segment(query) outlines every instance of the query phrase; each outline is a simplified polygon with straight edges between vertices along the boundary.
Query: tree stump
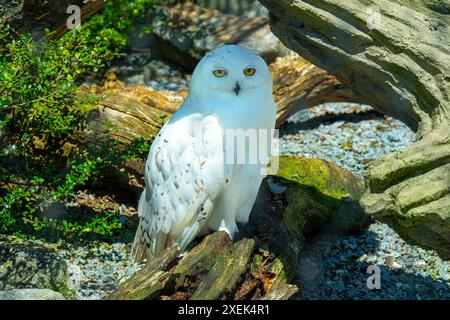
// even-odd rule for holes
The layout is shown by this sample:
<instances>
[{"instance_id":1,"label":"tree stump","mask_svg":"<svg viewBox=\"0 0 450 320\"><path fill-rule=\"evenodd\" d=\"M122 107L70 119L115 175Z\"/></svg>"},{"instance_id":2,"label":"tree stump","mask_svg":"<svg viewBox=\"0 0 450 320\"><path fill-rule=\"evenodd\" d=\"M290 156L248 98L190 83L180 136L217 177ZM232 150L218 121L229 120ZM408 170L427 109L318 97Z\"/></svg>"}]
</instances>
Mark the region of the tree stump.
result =
<instances>
[{"instance_id":1,"label":"tree stump","mask_svg":"<svg viewBox=\"0 0 450 320\"><path fill-rule=\"evenodd\" d=\"M287 299L297 292L298 288L290 283L294 276L299 253L303 246L305 237L319 227L338 221L342 232L349 232L363 223L365 217L362 212L349 209L347 196L357 202L363 191L363 182L348 172L322 160L291 157L280 157L280 171L264 181L247 225L239 226L240 232L232 242L225 232L215 232L203 238L199 244L190 246L182 256L177 249L167 250L162 256L148 262L146 266L121 284L108 298L114 300L173 299L190 299L194 300L217 299Z\"/></svg>"},{"instance_id":2,"label":"tree stump","mask_svg":"<svg viewBox=\"0 0 450 320\"><path fill-rule=\"evenodd\" d=\"M407 0L351 0L347 1L331 0L310 1L304 0L260 0L269 10L272 31L290 48L314 64L330 72L362 99L379 111L392 116L402 121L418 133L418 141L410 147L382 158L370 165L365 174L369 187L361 202L366 211L375 217L390 224L403 236L424 246L433 248L446 258L450 257L450 173L448 169L450 158L450 1Z\"/></svg>"}]
</instances>

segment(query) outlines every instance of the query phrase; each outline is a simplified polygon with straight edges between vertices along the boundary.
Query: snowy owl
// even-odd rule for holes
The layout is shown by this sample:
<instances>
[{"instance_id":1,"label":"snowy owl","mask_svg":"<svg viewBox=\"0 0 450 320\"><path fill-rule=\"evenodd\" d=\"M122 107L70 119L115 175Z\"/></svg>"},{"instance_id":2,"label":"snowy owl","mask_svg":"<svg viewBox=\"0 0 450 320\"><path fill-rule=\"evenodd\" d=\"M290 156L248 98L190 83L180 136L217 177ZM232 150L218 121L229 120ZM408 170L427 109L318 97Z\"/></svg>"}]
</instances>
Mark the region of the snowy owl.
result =
<instances>
[{"instance_id":1,"label":"snowy owl","mask_svg":"<svg viewBox=\"0 0 450 320\"><path fill-rule=\"evenodd\" d=\"M188 96L181 107L162 128L151 146L145 169L145 189L140 198L138 207L139 225L133 244L132 257L137 262L159 256L165 249L175 246L183 250L196 236L217 230L226 231L232 240L237 230L237 223L247 223L261 183L264 176L262 168L266 166L267 162L255 160L250 151L264 153L267 159L270 153L272 136L275 125L275 105L272 95L272 79L267 65L263 59L248 49L234 45L226 45L212 51L201 60L194 71ZM268 132L266 140L260 133L258 142L250 140L253 131ZM233 143L241 137L244 132L244 143ZM242 149L249 154L241 157Z\"/></svg>"}]
</instances>

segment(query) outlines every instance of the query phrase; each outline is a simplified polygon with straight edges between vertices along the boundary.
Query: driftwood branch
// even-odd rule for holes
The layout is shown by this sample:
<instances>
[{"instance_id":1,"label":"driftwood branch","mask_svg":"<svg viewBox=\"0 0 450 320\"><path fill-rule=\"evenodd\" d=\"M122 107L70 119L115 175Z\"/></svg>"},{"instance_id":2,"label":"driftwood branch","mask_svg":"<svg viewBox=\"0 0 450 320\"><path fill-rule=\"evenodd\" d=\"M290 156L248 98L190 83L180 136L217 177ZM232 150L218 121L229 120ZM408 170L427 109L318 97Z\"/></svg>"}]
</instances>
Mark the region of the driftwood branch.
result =
<instances>
[{"instance_id":1,"label":"driftwood branch","mask_svg":"<svg viewBox=\"0 0 450 320\"><path fill-rule=\"evenodd\" d=\"M411 1L401 0L316 0L259 0L270 10L272 31L282 40L285 45L316 65L335 75L344 84L377 110L401 120L418 133L418 141L409 147L386 156L370 165L365 174L369 187L361 202L366 211L378 219L387 222L405 238L427 247L431 247L445 257L450 257L450 140L450 34L450 2L446 0L440 1L418 0Z\"/></svg>"},{"instance_id":2,"label":"driftwood branch","mask_svg":"<svg viewBox=\"0 0 450 320\"><path fill-rule=\"evenodd\" d=\"M361 99L358 98L349 87L345 86L331 74L324 70L315 66L304 59L295 54L291 54L285 57L277 59L270 67L274 83L274 96L277 106L277 119L276 126L279 127L292 115L301 110L313 107L324 103L333 102L361 102Z\"/></svg>"}]
</instances>

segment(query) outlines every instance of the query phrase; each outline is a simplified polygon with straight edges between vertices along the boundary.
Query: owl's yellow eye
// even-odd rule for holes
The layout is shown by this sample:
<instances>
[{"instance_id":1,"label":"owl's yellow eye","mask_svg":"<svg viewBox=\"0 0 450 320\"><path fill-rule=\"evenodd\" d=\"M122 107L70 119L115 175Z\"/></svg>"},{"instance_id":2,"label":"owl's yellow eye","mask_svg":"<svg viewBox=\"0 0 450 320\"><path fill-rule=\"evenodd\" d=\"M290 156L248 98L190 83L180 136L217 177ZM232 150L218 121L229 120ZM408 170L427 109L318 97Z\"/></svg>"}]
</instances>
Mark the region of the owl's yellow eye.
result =
<instances>
[{"instance_id":1,"label":"owl's yellow eye","mask_svg":"<svg viewBox=\"0 0 450 320\"><path fill-rule=\"evenodd\" d=\"M248 68L244 69L244 74L247 76L252 76L256 73L256 69L254 68Z\"/></svg>"},{"instance_id":2,"label":"owl's yellow eye","mask_svg":"<svg viewBox=\"0 0 450 320\"><path fill-rule=\"evenodd\" d=\"M218 69L213 71L214 76L218 77L219 78L225 77L224 76L228 73L224 70L222 69Z\"/></svg>"}]
</instances>

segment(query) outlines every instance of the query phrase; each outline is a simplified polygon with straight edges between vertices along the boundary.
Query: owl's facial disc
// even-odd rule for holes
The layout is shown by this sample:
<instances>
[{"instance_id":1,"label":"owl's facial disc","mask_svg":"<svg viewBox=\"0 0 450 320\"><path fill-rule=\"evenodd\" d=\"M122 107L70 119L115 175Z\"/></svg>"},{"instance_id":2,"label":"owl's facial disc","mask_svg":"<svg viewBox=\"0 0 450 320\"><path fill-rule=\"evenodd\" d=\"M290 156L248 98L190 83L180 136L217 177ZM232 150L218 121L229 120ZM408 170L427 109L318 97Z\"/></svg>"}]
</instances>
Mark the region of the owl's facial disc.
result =
<instances>
[{"instance_id":1,"label":"owl's facial disc","mask_svg":"<svg viewBox=\"0 0 450 320\"><path fill-rule=\"evenodd\" d=\"M227 45L214 50L203 58L197 66L193 73L191 85L190 95L197 97L213 96L217 99L253 99L257 97L266 96L270 97L272 93L272 78L268 67L263 59L248 49L234 45Z\"/></svg>"}]
</instances>

